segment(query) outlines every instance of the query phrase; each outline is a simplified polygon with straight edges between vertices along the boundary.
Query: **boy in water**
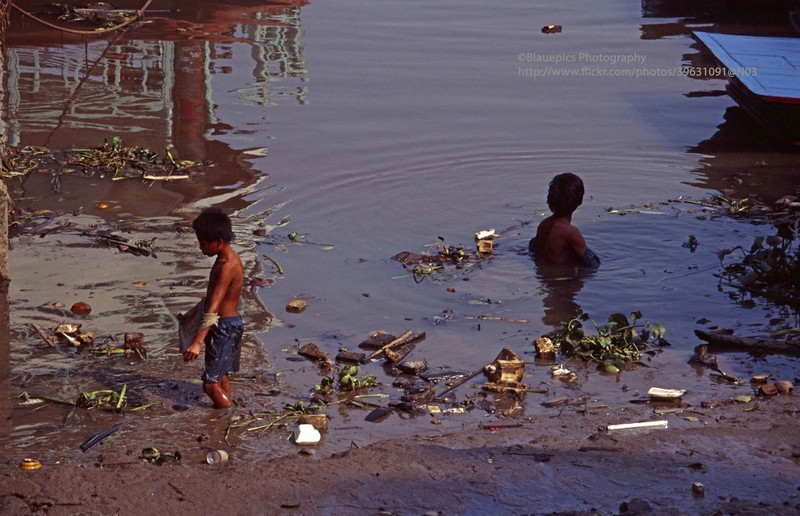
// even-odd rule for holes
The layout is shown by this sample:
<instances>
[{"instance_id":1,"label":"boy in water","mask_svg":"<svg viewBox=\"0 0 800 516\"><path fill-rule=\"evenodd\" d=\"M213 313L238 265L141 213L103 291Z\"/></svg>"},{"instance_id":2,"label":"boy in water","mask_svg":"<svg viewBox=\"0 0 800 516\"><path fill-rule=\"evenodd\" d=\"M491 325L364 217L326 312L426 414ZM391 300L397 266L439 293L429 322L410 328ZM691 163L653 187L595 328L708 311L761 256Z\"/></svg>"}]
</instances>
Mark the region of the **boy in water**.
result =
<instances>
[{"instance_id":1,"label":"boy in water","mask_svg":"<svg viewBox=\"0 0 800 516\"><path fill-rule=\"evenodd\" d=\"M217 256L210 272L206 296L205 310L202 328L184 354L184 362L197 359L205 343L205 367L202 377L204 390L213 402L215 408L227 408L232 404L231 391L228 374L239 370L243 326L242 319L238 312L239 299L243 282L243 267L240 257L230 246L233 239L232 224L230 218L218 208L205 208L193 222L193 227L202 253L207 256Z\"/></svg>"},{"instance_id":2,"label":"boy in water","mask_svg":"<svg viewBox=\"0 0 800 516\"><path fill-rule=\"evenodd\" d=\"M529 242L529 251L536 259L546 263L563 264L574 264L597 268L601 264L598 256L588 249L581 233L571 222L572 213L582 204L584 193L584 186L582 181L577 175L570 173L562 173L554 177L550 182L547 200L549 206L553 214L538 225L536 236Z\"/></svg>"}]
</instances>

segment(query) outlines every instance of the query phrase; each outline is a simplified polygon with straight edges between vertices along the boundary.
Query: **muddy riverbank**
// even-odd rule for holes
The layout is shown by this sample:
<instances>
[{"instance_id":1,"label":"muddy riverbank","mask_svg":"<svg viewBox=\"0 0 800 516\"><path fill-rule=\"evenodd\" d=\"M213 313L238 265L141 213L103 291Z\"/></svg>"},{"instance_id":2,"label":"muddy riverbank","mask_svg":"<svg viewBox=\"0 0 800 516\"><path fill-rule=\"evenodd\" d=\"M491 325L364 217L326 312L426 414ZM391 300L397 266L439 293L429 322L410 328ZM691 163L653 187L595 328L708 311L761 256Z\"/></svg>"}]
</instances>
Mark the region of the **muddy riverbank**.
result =
<instances>
[{"instance_id":1,"label":"muddy riverbank","mask_svg":"<svg viewBox=\"0 0 800 516\"><path fill-rule=\"evenodd\" d=\"M22 471L13 460L0 465L0 508L7 514L139 514L150 511L211 513L222 507L237 514L291 513L302 514L462 514L491 512L495 514L785 514L800 511L800 485L797 480L800 439L796 430L797 397L782 397L758 402L758 410L748 411L741 404L691 412L698 420L689 424L683 415L668 416L669 429L607 432L597 430L610 419L604 414L581 415L570 410L520 421L520 427L488 430L471 422L456 430L424 433L329 454L323 445L314 455L298 454L274 460L242 459L233 452L228 463L212 466L187 457L178 464L152 465L138 460L139 446L152 440L127 438L122 442L100 446L76 460L45 464L40 471Z\"/></svg>"},{"instance_id":2,"label":"muddy riverbank","mask_svg":"<svg viewBox=\"0 0 800 516\"><path fill-rule=\"evenodd\" d=\"M602 375L594 365L565 362L576 374L572 382L552 377L550 364L534 362L531 343L514 347L527 361L524 381L531 389L517 409L506 411L502 402L482 392L483 374L458 389L453 403L429 402L418 414L397 410L376 423L363 421L375 406L398 400L403 390L392 386L393 378L376 363L362 368L378 377L377 398L363 399L364 405L331 404L323 410L330 420L320 445L299 448L291 440L295 419L261 433L234 426L249 415L282 412L288 404L303 402L322 377L317 367L295 353L304 339L282 342L282 353L267 353L253 331L245 347L245 366L233 390L238 405L225 411L213 411L196 381L197 366L183 364L175 349L174 314L188 307L207 270L194 249L193 236L180 230L181 216L113 226L93 217L66 215L51 221L51 233L21 236L12 243L18 275L12 283L14 335L13 368L6 412L0 507L5 513L73 513L134 514L152 510L209 513L221 505L239 514L290 512L305 514L373 513L418 514L480 513L490 507L498 514L640 514L649 511L670 514L757 514L800 511L800 439L795 426L800 404L796 395L758 396L747 380L735 385L705 368L685 362L685 353L668 349L620 375ZM239 221L239 245L251 279L244 305L248 327L301 329L304 318L314 318L314 299L304 314L286 314L283 299L263 307L255 293L281 278L276 271L257 266L251 249L264 236L257 225ZM31 322L47 327L61 320L78 321L100 341L109 341L128 329L142 332L150 351L148 359L96 356L68 345L49 347L33 332ZM72 400L83 391L105 388L117 390L126 385L131 407L153 404L144 411L119 414L81 408L70 416L70 408L56 403L25 405L18 395L48 394ZM156 258L127 253L85 234L86 228L112 230L136 240L156 240ZM721 368L766 373L777 357L753 357L719 355ZM651 386L688 388L681 403L641 403ZM607 424L667 420L667 429L606 431ZM123 422L124 426L109 439L84 452L78 447L94 434ZM154 464L143 461L141 452L149 447L180 456L180 460ZM105 277L102 263L127 259L132 276ZM80 319L66 308L79 298L93 305L92 314ZM209 450L225 449L231 460L218 466L204 463ZM428 406L457 407L472 398L464 413L430 413ZM40 460L42 469L27 472L18 466L25 457ZM419 357L443 338L440 332L420 343ZM74 275L41 273L49 261ZM315 340L332 356L340 346L323 338ZM354 332L337 338L352 343L364 336ZM481 353L491 361L500 343Z\"/></svg>"}]
</instances>

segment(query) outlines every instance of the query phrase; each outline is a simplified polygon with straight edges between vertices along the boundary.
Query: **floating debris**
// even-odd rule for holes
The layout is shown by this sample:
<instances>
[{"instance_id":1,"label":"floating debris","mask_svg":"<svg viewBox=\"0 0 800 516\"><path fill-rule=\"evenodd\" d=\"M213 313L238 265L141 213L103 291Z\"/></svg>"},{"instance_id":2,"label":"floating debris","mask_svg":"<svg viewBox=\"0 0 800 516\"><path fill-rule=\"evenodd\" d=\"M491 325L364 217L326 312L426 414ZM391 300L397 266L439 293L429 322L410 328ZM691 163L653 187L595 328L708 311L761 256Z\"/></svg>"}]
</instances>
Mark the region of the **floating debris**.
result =
<instances>
[{"instance_id":1,"label":"floating debris","mask_svg":"<svg viewBox=\"0 0 800 516\"><path fill-rule=\"evenodd\" d=\"M556 355L556 347L552 340L549 337L543 336L536 339L534 343L535 348L536 352L536 357L542 360L554 360Z\"/></svg>"},{"instance_id":2,"label":"floating debris","mask_svg":"<svg viewBox=\"0 0 800 516\"><path fill-rule=\"evenodd\" d=\"M92 310L92 308L89 304L85 302L80 301L73 304L71 308L72 313L82 316L86 316L90 314Z\"/></svg>"},{"instance_id":3,"label":"floating debris","mask_svg":"<svg viewBox=\"0 0 800 516\"><path fill-rule=\"evenodd\" d=\"M63 151L52 150L47 148L26 146L21 149L8 148L6 159L10 172L2 172L2 177L22 176L32 172L52 173L55 177L65 174L106 177L110 176L112 180L137 179L144 181L167 181L188 179L191 175L203 171L206 165L187 160L178 160L172 155L173 145L168 145L165 150L165 157L161 158L157 153L145 148L137 147L124 147L120 137L114 136L109 143L107 139L103 146L95 148L76 148Z\"/></svg>"},{"instance_id":4,"label":"floating debris","mask_svg":"<svg viewBox=\"0 0 800 516\"><path fill-rule=\"evenodd\" d=\"M299 299L295 299L288 302L285 308L287 312L292 313L298 314L304 312L307 307L307 301Z\"/></svg>"},{"instance_id":5,"label":"floating debris","mask_svg":"<svg viewBox=\"0 0 800 516\"><path fill-rule=\"evenodd\" d=\"M567 368L562 365L563 364L559 364L551 367L551 375L556 378L570 378L575 376L575 374Z\"/></svg>"},{"instance_id":6,"label":"floating debris","mask_svg":"<svg viewBox=\"0 0 800 516\"><path fill-rule=\"evenodd\" d=\"M774 382L774 386L779 394L789 394L793 393L794 389L794 385L788 381L783 380Z\"/></svg>"},{"instance_id":7,"label":"floating debris","mask_svg":"<svg viewBox=\"0 0 800 516\"><path fill-rule=\"evenodd\" d=\"M452 265L459 269L463 269L466 265L479 262L492 255L493 249L493 240L499 236L492 230L478 231L475 235L477 248L473 251L467 249L463 246L451 246L445 243L444 237L438 237L439 242L427 245L434 251L420 254L405 251L395 254L392 259L400 262L406 269L410 267L414 280L418 283L438 271L445 271L445 265Z\"/></svg>"}]
</instances>

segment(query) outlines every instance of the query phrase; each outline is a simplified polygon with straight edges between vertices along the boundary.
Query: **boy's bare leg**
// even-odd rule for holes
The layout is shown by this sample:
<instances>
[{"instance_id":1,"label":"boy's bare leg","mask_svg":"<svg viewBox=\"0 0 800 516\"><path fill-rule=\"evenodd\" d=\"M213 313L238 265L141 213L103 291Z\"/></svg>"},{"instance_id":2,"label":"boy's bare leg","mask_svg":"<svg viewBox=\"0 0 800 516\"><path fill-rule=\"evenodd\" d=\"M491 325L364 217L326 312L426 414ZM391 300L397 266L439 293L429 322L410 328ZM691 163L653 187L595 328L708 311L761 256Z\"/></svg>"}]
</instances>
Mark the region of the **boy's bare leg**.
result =
<instances>
[{"instance_id":1,"label":"boy's bare leg","mask_svg":"<svg viewBox=\"0 0 800 516\"><path fill-rule=\"evenodd\" d=\"M203 389L213 402L214 408L227 408L231 406L232 402L229 394L224 391L221 385L222 381L214 383L203 383ZM227 377L224 377L227 381Z\"/></svg>"},{"instance_id":2,"label":"boy's bare leg","mask_svg":"<svg viewBox=\"0 0 800 516\"><path fill-rule=\"evenodd\" d=\"M225 393L228 397L230 399L232 399L231 393L231 389L229 380L228 375L224 375L221 379L220 382L220 386Z\"/></svg>"}]
</instances>

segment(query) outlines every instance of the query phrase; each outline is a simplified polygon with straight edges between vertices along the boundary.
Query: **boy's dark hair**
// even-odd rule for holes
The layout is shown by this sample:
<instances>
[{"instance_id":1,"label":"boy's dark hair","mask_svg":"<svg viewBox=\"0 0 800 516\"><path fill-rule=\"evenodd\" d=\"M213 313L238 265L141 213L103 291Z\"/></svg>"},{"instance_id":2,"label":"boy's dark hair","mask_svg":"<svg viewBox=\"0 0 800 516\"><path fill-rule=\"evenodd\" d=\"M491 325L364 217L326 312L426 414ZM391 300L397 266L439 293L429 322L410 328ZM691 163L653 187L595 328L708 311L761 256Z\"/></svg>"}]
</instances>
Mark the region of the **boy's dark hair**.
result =
<instances>
[{"instance_id":1,"label":"boy's dark hair","mask_svg":"<svg viewBox=\"0 0 800 516\"><path fill-rule=\"evenodd\" d=\"M192 225L196 235L199 239L208 242L213 242L220 238L225 242L229 243L233 241L234 237L231 219L221 209L214 207L210 207L202 210L202 212L193 220Z\"/></svg>"},{"instance_id":2,"label":"boy's dark hair","mask_svg":"<svg viewBox=\"0 0 800 516\"><path fill-rule=\"evenodd\" d=\"M584 192L584 186L582 180L576 175L572 173L563 173L555 176L550 182L547 200L548 205L553 213L560 216L572 214L582 203Z\"/></svg>"}]
</instances>

